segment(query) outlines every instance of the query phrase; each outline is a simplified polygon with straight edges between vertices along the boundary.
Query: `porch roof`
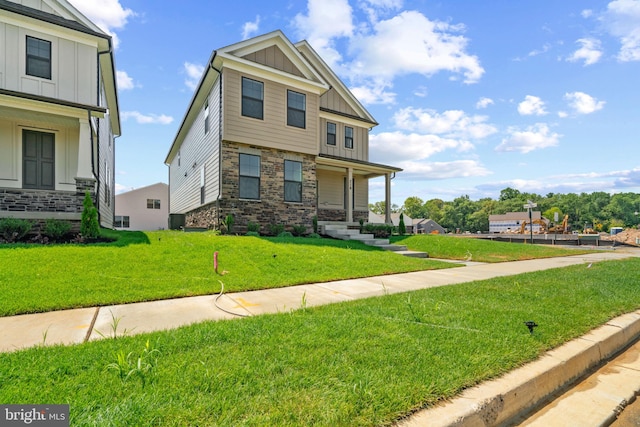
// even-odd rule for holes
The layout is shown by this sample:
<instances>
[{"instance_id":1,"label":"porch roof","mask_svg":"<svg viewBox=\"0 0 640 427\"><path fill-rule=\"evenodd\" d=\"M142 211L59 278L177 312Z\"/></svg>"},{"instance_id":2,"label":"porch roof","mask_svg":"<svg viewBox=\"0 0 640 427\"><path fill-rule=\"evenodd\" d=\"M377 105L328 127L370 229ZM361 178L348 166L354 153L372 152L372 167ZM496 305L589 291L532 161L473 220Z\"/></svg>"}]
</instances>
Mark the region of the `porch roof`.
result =
<instances>
[{"instance_id":1,"label":"porch roof","mask_svg":"<svg viewBox=\"0 0 640 427\"><path fill-rule=\"evenodd\" d=\"M319 169L330 169L337 168L341 169L348 168L352 168L354 174L365 176L367 178L373 178L390 173L401 172L401 168L354 159L350 159L326 154L320 154L315 158Z\"/></svg>"}]
</instances>

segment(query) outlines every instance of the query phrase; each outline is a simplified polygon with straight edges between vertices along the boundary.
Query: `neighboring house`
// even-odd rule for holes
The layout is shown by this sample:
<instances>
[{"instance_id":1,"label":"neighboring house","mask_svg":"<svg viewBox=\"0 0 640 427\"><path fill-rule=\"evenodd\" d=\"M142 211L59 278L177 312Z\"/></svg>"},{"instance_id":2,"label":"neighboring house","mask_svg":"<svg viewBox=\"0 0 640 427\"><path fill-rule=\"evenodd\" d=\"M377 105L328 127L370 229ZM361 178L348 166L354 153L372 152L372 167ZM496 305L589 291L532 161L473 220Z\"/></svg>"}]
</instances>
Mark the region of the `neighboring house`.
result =
<instances>
[{"instance_id":1,"label":"neighboring house","mask_svg":"<svg viewBox=\"0 0 640 427\"><path fill-rule=\"evenodd\" d=\"M41 221L51 218L80 221L85 191L90 192L98 209L100 224L105 227L112 227L114 212L114 138L120 135L120 126L112 39L65 0L46 0L14 1L0 0L0 217L12 217Z\"/></svg>"},{"instance_id":2,"label":"neighboring house","mask_svg":"<svg viewBox=\"0 0 640 427\"><path fill-rule=\"evenodd\" d=\"M525 230L530 232L529 216L529 212L509 212L505 214L489 215L489 233L519 233L522 227L523 221L526 221ZM532 211L532 220L534 221L533 228L533 232L540 232L541 227L539 223L542 219L546 224L546 219L543 219L540 211Z\"/></svg>"},{"instance_id":3,"label":"neighboring house","mask_svg":"<svg viewBox=\"0 0 640 427\"><path fill-rule=\"evenodd\" d=\"M244 227L251 221L266 227L270 224L303 224L310 227L314 216L320 221L357 221L368 217L368 180L383 175L386 185L386 205L390 205L391 177L402 169L369 162L369 130L378 124L305 40L293 45L280 30L214 50L165 161L169 168L170 214L185 216L185 225L216 228L227 215L234 215L236 226Z\"/></svg>"},{"instance_id":4,"label":"neighboring house","mask_svg":"<svg viewBox=\"0 0 640 427\"><path fill-rule=\"evenodd\" d=\"M167 228L169 215L168 205L169 197L168 185L164 183L157 183L152 185L132 190L115 196L115 213L114 228L123 230L150 231L163 229Z\"/></svg>"},{"instance_id":5,"label":"neighboring house","mask_svg":"<svg viewBox=\"0 0 640 427\"><path fill-rule=\"evenodd\" d=\"M413 230L414 234L446 234L447 230L441 226L435 221L431 219L413 219L413 224L414 228Z\"/></svg>"}]
</instances>

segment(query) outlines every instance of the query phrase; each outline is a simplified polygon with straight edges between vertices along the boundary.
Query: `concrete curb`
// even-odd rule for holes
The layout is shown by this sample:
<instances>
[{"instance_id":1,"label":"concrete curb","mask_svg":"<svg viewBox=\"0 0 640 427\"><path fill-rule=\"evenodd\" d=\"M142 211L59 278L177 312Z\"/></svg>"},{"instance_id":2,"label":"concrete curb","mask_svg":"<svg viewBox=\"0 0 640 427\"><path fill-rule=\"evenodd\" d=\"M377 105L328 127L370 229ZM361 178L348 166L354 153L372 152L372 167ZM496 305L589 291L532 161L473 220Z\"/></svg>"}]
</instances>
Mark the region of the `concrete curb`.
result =
<instances>
[{"instance_id":1,"label":"concrete curb","mask_svg":"<svg viewBox=\"0 0 640 427\"><path fill-rule=\"evenodd\" d=\"M397 423L398 427L414 427L428 425L432 427L478 427L502 425L515 422L584 375L601 366L640 337L640 310L616 317L598 328L547 353L537 360L510 372L499 378L481 384L465 391L459 396L439 406L420 411L408 418Z\"/></svg>"}]
</instances>

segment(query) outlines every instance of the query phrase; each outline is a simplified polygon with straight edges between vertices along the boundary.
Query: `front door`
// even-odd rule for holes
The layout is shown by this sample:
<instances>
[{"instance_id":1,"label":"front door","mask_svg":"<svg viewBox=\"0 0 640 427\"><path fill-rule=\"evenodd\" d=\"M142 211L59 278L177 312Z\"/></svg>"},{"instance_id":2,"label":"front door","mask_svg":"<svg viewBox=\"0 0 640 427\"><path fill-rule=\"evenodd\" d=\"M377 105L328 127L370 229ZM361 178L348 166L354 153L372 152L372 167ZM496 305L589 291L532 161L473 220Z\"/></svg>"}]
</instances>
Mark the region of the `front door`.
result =
<instances>
[{"instance_id":1,"label":"front door","mask_svg":"<svg viewBox=\"0 0 640 427\"><path fill-rule=\"evenodd\" d=\"M55 134L27 130L23 130L23 188L40 189L44 189L51 190L55 189Z\"/></svg>"}]
</instances>

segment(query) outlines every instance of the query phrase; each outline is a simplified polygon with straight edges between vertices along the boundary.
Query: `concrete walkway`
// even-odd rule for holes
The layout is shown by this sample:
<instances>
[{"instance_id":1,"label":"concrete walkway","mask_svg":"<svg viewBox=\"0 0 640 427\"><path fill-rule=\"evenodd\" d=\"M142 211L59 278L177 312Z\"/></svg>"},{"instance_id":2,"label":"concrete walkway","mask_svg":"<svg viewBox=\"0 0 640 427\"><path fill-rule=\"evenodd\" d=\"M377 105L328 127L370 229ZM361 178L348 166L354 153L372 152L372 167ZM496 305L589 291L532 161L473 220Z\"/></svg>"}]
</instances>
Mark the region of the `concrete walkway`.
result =
<instances>
[{"instance_id":1,"label":"concrete walkway","mask_svg":"<svg viewBox=\"0 0 640 427\"><path fill-rule=\"evenodd\" d=\"M60 311L0 318L0 351L7 352L38 345L72 344L119 335L170 329L201 321L226 319L272 313L369 297L448 285L581 264L640 256L640 248L620 248L616 250L557 258L488 264L470 262L459 268L398 274L220 295L213 295L101 307ZM474 424L489 412L489 421L496 421L533 403L536 397L543 398L571 379L620 350L640 334L640 312L609 323L593 333L592 337L572 342L570 351L562 348L554 350L557 355L545 356L526 372L509 373L513 381L501 380L474 394L473 389L464 393L462 400L457 399L442 407L419 413L400 424L407 426L430 425L494 425L490 423ZM576 372L568 369L571 358L577 361L571 365ZM540 378L548 382L549 386L542 386Z\"/></svg>"}]
</instances>

